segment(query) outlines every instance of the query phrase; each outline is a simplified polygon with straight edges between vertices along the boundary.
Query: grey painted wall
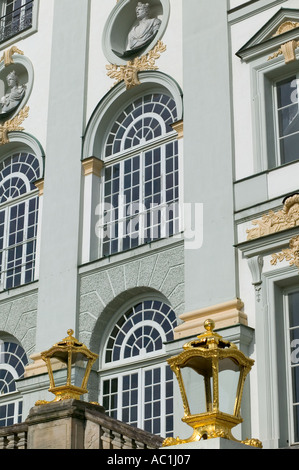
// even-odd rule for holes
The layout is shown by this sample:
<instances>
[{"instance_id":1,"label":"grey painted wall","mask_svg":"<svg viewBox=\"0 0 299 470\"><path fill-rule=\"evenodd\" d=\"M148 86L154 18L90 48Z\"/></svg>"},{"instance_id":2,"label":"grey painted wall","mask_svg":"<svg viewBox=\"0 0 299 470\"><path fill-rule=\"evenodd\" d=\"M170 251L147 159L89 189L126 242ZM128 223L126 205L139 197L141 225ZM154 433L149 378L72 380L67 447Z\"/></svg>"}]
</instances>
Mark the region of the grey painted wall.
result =
<instances>
[{"instance_id":1,"label":"grey painted wall","mask_svg":"<svg viewBox=\"0 0 299 470\"><path fill-rule=\"evenodd\" d=\"M233 172L231 130L230 97L227 18L227 3L223 0L213 0L213 9L210 0L189 0L183 4L184 49L184 182L186 203L202 203L204 209L203 232L203 247L195 250L189 249L185 251L185 270L186 312L230 300L236 297L235 277L233 207L232 176Z\"/></svg>"}]
</instances>

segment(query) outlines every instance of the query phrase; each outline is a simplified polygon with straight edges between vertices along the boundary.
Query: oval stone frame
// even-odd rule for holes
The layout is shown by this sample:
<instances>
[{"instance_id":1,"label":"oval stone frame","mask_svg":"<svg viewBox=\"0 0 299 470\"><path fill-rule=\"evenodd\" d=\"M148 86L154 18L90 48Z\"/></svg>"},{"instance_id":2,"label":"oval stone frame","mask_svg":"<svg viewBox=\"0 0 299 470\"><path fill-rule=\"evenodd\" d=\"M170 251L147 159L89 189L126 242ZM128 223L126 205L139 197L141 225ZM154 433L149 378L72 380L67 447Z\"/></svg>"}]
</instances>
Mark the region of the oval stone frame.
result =
<instances>
[{"instance_id":1,"label":"oval stone frame","mask_svg":"<svg viewBox=\"0 0 299 470\"><path fill-rule=\"evenodd\" d=\"M170 0L122 0L115 6L109 16L104 28L102 42L103 51L107 59L112 64L119 65L126 65L128 61L132 60L136 57L146 55L163 36L167 27L170 15ZM158 32L150 43L143 48L140 52L125 58L119 56L118 53L122 53L126 50L128 33L134 25L136 21L136 6L139 1L150 4L150 9L152 17L158 17L161 21L161 25Z\"/></svg>"},{"instance_id":2,"label":"oval stone frame","mask_svg":"<svg viewBox=\"0 0 299 470\"><path fill-rule=\"evenodd\" d=\"M22 55L18 54L14 54L12 57L13 63L6 66L3 60L0 64L0 99L9 92L9 88L7 85L7 77L11 72L15 71L19 79L19 85L26 85L26 89L23 97L20 101L18 105L10 111L4 114L1 113L1 106L0 109L0 121L5 121L17 115L20 110L24 107L28 100L32 90L34 73L32 64L28 58Z\"/></svg>"}]
</instances>

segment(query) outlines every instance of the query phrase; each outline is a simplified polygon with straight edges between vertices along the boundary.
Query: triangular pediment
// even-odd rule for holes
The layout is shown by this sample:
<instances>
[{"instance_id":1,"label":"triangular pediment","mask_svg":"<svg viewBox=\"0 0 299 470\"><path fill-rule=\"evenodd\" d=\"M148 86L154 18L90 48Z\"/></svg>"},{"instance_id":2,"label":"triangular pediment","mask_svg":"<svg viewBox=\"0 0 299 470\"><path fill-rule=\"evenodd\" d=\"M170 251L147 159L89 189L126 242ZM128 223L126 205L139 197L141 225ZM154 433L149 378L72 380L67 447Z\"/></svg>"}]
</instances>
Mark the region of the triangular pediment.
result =
<instances>
[{"instance_id":1,"label":"triangular pediment","mask_svg":"<svg viewBox=\"0 0 299 470\"><path fill-rule=\"evenodd\" d=\"M280 45L299 38L299 9L288 9L281 8L239 51L235 54L246 61L254 58L259 55L269 53Z\"/></svg>"}]
</instances>

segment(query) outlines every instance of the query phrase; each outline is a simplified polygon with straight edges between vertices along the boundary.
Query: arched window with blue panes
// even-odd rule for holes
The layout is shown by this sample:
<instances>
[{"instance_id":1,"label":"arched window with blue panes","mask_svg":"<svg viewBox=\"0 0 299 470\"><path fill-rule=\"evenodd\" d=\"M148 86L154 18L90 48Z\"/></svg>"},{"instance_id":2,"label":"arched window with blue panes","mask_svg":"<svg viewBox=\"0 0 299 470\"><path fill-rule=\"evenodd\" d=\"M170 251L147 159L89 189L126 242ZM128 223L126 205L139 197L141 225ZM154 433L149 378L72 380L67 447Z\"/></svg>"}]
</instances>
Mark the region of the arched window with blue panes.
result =
<instances>
[{"instance_id":1,"label":"arched window with blue panes","mask_svg":"<svg viewBox=\"0 0 299 470\"><path fill-rule=\"evenodd\" d=\"M163 93L148 93L127 104L119 113L109 128L104 147L104 160L105 166L102 179L102 207L100 228L99 232L101 241L100 256L106 256L125 251L150 242L164 238L168 238L179 232L179 160L177 134L173 129L171 125L177 121L177 113L176 104L173 98Z\"/></svg>"},{"instance_id":2,"label":"arched window with blue panes","mask_svg":"<svg viewBox=\"0 0 299 470\"><path fill-rule=\"evenodd\" d=\"M101 373L100 400L109 415L114 418L157 435L168 437L173 436L173 374L165 359L165 343L173 340L173 331L177 324L176 315L170 306L163 302L155 300L146 300L137 303L120 317L109 333L103 355L103 361Z\"/></svg>"},{"instance_id":3,"label":"arched window with blue panes","mask_svg":"<svg viewBox=\"0 0 299 470\"><path fill-rule=\"evenodd\" d=\"M23 377L26 365L28 364L27 356L22 346L13 341L4 341L0 340L0 428L22 422L22 400L18 392L16 382L19 379Z\"/></svg>"},{"instance_id":4,"label":"arched window with blue panes","mask_svg":"<svg viewBox=\"0 0 299 470\"><path fill-rule=\"evenodd\" d=\"M17 152L6 157L0 163L0 290L6 290L35 281L36 252L38 219L39 199L37 187L33 184L42 177L42 163L39 158L27 152Z\"/></svg>"}]
</instances>

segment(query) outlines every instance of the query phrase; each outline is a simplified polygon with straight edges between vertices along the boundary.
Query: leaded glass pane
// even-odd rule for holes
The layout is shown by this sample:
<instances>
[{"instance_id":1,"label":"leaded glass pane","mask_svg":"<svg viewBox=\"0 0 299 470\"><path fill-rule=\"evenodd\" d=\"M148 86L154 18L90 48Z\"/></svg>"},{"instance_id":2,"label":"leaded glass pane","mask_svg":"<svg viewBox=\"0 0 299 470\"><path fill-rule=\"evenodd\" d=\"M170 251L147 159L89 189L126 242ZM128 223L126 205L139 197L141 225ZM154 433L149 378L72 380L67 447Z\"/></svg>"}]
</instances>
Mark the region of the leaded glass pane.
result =
<instances>
[{"instance_id":1,"label":"leaded glass pane","mask_svg":"<svg viewBox=\"0 0 299 470\"><path fill-rule=\"evenodd\" d=\"M178 149L178 144L173 133L171 136L172 142L164 143L164 138L173 132L172 124L177 120L177 112L174 100L167 95L155 93L139 98L122 110L111 128L106 140L105 149L106 164L104 174L102 218L99 224L101 243L101 255L108 256L134 248L143 244L171 236L179 232ZM122 154L129 151L128 156Z\"/></svg>"},{"instance_id":2,"label":"leaded glass pane","mask_svg":"<svg viewBox=\"0 0 299 470\"><path fill-rule=\"evenodd\" d=\"M171 236L179 232L179 179L178 156L178 142L174 141L129 158L106 167L105 171L104 194L103 217L101 226L102 234L103 255L108 256L115 253L131 249L148 242Z\"/></svg>"},{"instance_id":3,"label":"leaded glass pane","mask_svg":"<svg viewBox=\"0 0 299 470\"><path fill-rule=\"evenodd\" d=\"M21 421L22 413L22 402L18 400L8 404L2 401L4 400L6 395L16 391L16 380L22 377L25 371L25 367L28 363L27 355L22 347L16 343L0 341L0 395L1 399L0 406L0 426L8 426Z\"/></svg>"},{"instance_id":4,"label":"leaded glass pane","mask_svg":"<svg viewBox=\"0 0 299 470\"><path fill-rule=\"evenodd\" d=\"M173 339L173 330L177 323L175 314L171 308L162 302L154 301L145 301L136 305L130 310L118 321L111 334L107 343L105 359L106 362L117 361L123 359L127 359L147 353L161 351L163 350L163 343L165 340L169 341ZM163 332L163 338L161 335L161 328Z\"/></svg>"},{"instance_id":5,"label":"leaded glass pane","mask_svg":"<svg viewBox=\"0 0 299 470\"><path fill-rule=\"evenodd\" d=\"M14 36L19 33L26 30L32 26L32 15L34 0L5 0L3 3L2 15L0 19L0 42L3 42Z\"/></svg>"},{"instance_id":6,"label":"leaded glass pane","mask_svg":"<svg viewBox=\"0 0 299 470\"><path fill-rule=\"evenodd\" d=\"M113 416L134 426L138 426L155 434L162 434L167 437L172 436L173 430L173 374L169 366L163 362L150 366L143 368L134 363L134 372L118 372L117 376L104 379L102 383L103 390L102 395L103 405L110 416ZM152 354L157 362L157 354L163 354L165 342L173 339L173 330L177 324L175 312L167 305L159 301L146 300L137 304L120 318L112 330L107 342L105 354L105 363L109 365L110 372L112 372L113 362L125 365L138 359L149 359ZM112 381L117 388L112 392Z\"/></svg>"},{"instance_id":7,"label":"leaded glass pane","mask_svg":"<svg viewBox=\"0 0 299 470\"><path fill-rule=\"evenodd\" d=\"M288 163L297 160L299 157L299 113L298 90L299 84L295 75L283 81L277 83L277 110L278 130L279 146L281 163Z\"/></svg>"}]
</instances>

